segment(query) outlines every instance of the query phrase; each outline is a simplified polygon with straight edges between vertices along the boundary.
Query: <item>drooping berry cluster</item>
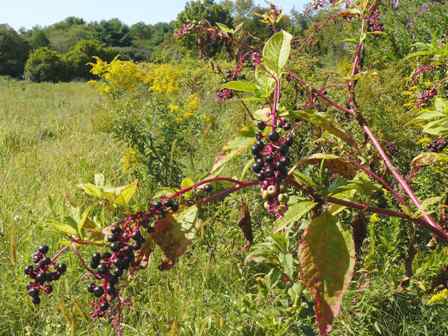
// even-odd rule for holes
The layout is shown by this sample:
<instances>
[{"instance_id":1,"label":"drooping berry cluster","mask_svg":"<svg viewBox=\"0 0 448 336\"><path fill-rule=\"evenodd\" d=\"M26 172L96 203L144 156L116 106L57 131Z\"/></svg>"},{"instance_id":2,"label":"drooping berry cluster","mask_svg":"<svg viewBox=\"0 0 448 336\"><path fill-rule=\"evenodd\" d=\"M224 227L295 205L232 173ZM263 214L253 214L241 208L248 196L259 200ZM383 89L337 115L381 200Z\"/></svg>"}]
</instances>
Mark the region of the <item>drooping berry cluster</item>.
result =
<instances>
[{"instance_id":1,"label":"drooping berry cluster","mask_svg":"<svg viewBox=\"0 0 448 336\"><path fill-rule=\"evenodd\" d=\"M430 88L432 89L425 90L418 94L416 103L416 107L419 108L426 106L431 99L435 96L436 96L438 92L436 88Z\"/></svg>"},{"instance_id":2,"label":"drooping berry cluster","mask_svg":"<svg viewBox=\"0 0 448 336\"><path fill-rule=\"evenodd\" d=\"M27 290L32 299L33 304L37 305L41 303L40 297L40 293L51 294L53 289L51 282L58 280L65 273L67 268L65 264L57 264L56 261L46 256L49 249L47 245L42 245L33 253L32 258L35 265L30 265L25 268L25 274L33 280L27 285Z\"/></svg>"},{"instance_id":3,"label":"drooping berry cluster","mask_svg":"<svg viewBox=\"0 0 448 336\"><path fill-rule=\"evenodd\" d=\"M139 267L139 261L142 256L142 248L146 241L142 233L143 228L151 231L150 223L152 219L162 218L167 212L176 212L179 208L179 204L173 199L158 201L150 205L148 212L142 212L129 217L112 227L110 233L107 238L110 250L102 254L97 252L91 257L90 264L96 279L100 281L99 286L95 281L88 285L87 289L96 299L93 304L93 311L92 316L96 318L104 316L116 302L121 302L119 295L119 281L125 273L135 270Z\"/></svg>"},{"instance_id":4,"label":"drooping berry cluster","mask_svg":"<svg viewBox=\"0 0 448 336\"><path fill-rule=\"evenodd\" d=\"M448 145L448 140L444 138L437 138L439 139L435 139L431 144L429 144L427 148L428 150L429 151L437 153L443 151Z\"/></svg>"},{"instance_id":5,"label":"drooping berry cluster","mask_svg":"<svg viewBox=\"0 0 448 336\"><path fill-rule=\"evenodd\" d=\"M253 146L252 151L255 162L252 168L253 172L256 174L259 181L263 199L265 199L265 207L268 212L278 217L282 217L287 209L287 196L282 193L284 190L284 181L288 174L288 167L290 163L288 156L289 149L293 142L291 130L291 126L285 119L281 118L278 121L278 128L272 128L270 134L265 137L264 132L267 128L267 124L263 121L259 121L257 125L259 131L256 136L258 142Z\"/></svg>"}]
</instances>

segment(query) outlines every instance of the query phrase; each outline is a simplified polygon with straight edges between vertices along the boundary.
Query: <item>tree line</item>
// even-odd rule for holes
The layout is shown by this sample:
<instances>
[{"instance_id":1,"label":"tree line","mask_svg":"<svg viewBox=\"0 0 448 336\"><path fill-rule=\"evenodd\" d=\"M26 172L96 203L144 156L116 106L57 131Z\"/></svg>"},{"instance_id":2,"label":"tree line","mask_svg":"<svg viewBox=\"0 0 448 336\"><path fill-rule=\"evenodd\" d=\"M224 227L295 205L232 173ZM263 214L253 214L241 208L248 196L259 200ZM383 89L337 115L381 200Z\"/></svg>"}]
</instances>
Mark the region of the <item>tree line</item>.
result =
<instances>
[{"instance_id":1,"label":"tree line","mask_svg":"<svg viewBox=\"0 0 448 336\"><path fill-rule=\"evenodd\" d=\"M153 24L141 22L129 26L117 18L95 22L87 22L82 18L70 17L46 27L36 26L30 29L21 28L17 31L5 23L0 26L0 74L17 78L23 78L37 82L46 81L69 81L79 79L90 79L89 67L88 63L93 61L93 57L97 56L105 60L111 60L116 57L136 61L159 61L174 54L181 55L194 51L194 46L187 43L183 45L173 43L173 32L185 22L207 20L213 25L219 22L230 26L243 23L252 31L257 33L262 38L270 34L254 13L263 13L267 8L255 5L253 0L240 0L234 1L226 0L218 2L214 0L194 0L188 2L182 12L171 22L164 22ZM304 29L306 20L305 16L294 10L284 20L286 26L295 31Z\"/></svg>"}]
</instances>

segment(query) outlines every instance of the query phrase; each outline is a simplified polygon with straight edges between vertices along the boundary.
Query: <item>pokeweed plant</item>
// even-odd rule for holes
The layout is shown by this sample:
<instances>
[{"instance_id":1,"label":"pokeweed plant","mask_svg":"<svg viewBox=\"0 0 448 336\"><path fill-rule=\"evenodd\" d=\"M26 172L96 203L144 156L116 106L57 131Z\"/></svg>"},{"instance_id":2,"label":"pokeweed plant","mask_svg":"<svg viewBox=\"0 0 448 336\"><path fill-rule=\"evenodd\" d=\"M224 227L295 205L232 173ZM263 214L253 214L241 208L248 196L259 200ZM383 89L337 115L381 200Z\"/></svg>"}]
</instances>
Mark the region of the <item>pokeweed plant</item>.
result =
<instances>
[{"instance_id":1,"label":"pokeweed plant","mask_svg":"<svg viewBox=\"0 0 448 336\"><path fill-rule=\"evenodd\" d=\"M73 216L52 224L66 235L66 246L51 259L44 256L49 250L46 246L40 247L34 259L38 265L24 270L33 280L28 289L34 304L40 304L39 291L51 292L49 282L57 280L65 271L65 266L55 264L64 252L73 251L91 279L86 288L93 295L92 318L110 318L117 334L121 335L122 310L131 303L123 295L124 277L133 278L139 270L144 269L155 248L159 247L165 256L159 270L170 270L188 249L195 231L195 222L204 205L222 200L230 194L252 188L258 188L266 210L273 217L276 231L294 230L298 233L297 262L290 260L288 266L299 264L298 279L313 297L316 324L322 336L330 334L334 319L340 312L342 299L352 280L356 258L366 234L365 213L397 218L405 225L415 225L431 232L437 240L448 241L444 211L436 219L427 207L435 202L430 200L420 201L409 183L421 166L446 161L446 155L439 153L423 153L412 161L413 173L405 177L394 164L386 149L371 128L357 99L357 84L367 71L364 56L370 40L382 35L381 2L377 0L317 2L314 7L333 6L341 19L359 22L359 36L354 49L351 69L343 90L326 87L318 87L287 67L292 48L293 36L284 31L276 31L275 23L281 15L278 10L269 12L276 17L264 20L271 25L274 34L265 44L261 52L249 45L237 45L229 36L242 28L233 30L222 25L211 27L207 24L185 26L177 33L178 37L201 32L200 47L210 38L231 40L237 66L225 76L225 82L217 93L220 101L237 97L252 120L243 135L233 139L217 157L208 177L198 182L184 180L179 188L166 193L162 192L144 209L137 211L129 203L137 189L137 182L117 188L106 186L103 177L98 175L94 184L85 184L80 187L99 202L84 211L75 208ZM324 130L336 139L337 149L318 152L291 162L291 148L305 121L317 130ZM415 118L425 133L446 137L446 101L436 98L435 111L425 109ZM250 151L253 157L245 164L240 178L221 176L223 169L232 159ZM298 101L296 108L286 109L282 91L291 87L301 92L302 99ZM346 130L343 124L320 111L324 108L344 116L344 124L353 124L364 137L357 137ZM249 246L253 238L247 206L240 224ZM342 225L341 214L348 211L353 213L352 233ZM86 261L82 255L81 247L97 246L98 250ZM414 71L415 78L433 69L434 63ZM254 74L242 74L247 61L254 67ZM259 104L259 109L252 113L245 102ZM426 106L429 100L426 94L424 103L415 104L417 109ZM380 164L370 164L367 155L372 155ZM391 200L389 209L383 202L386 196ZM254 179L246 179L252 169ZM374 149L374 154L369 153L368 147Z\"/></svg>"}]
</instances>

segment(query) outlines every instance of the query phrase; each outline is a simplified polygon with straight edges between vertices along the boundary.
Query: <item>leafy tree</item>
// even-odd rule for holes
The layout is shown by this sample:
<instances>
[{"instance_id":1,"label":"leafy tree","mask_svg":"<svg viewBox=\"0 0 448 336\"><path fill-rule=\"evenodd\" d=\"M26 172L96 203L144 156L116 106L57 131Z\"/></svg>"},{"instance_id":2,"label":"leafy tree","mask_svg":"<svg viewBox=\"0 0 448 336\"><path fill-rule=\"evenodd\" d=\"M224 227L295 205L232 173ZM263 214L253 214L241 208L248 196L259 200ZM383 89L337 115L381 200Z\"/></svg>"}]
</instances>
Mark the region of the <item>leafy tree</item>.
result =
<instances>
[{"instance_id":1,"label":"leafy tree","mask_svg":"<svg viewBox=\"0 0 448 336\"><path fill-rule=\"evenodd\" d=\"M132 45L132 40L129 27L118 19L114 18L109 20L104 20L98 23L96 22L91 25L94 29L98 35L98 38L104 43L109 46L124 47L128 47Z\"/></svg>"},{"instance_id":2,"label":"leafy tree","mask_svg":"<svg viewBox=\"0 0 448 336\"><path fill-rule=\"evenodd\" d=\"M0 75L7 75L15 77L20 77L23 73L25 62L29 52L29 45L14 29L7 25L0 25Z\"/></svg>"},{"instance_id":3,"label":"leafy tree","mask_svg":"<svg viewBox=\"0 0 448 336\"><path fill-rule=\"evenodd\" d=\"M47 36L50 41L50 46L55 49L59 51L64 53L71 49L75 45L81 40L85 40L98 39L96 31L82 19L74 17L70 17L66 19L53 25L48 27L44 30Z\"/></svg>"},{"instance_id":4,"label":"leafy tree","mask_svg":"<svg viewBox=\"0 0 448 336\"><path fill-rule=\"evenodd\" d=\"M64 57L67 67L68 75L70 79L78 78L87 79L92 78L90 71L90 67L89 63L94 62L94 57L98 57L104 60L110 61L112 59L111 55L111 51L106 48L103 44L95 40L84 40L77 43Z\"/></svg>"},{"instance_id":5,"label":"leafy tree","mask_svg":"<svg viewBox=\"0 0 448 336\"><path fill-rule=\"evenodd\" d=\"M25 70L25 78L34 82L54 82L63 81L67 80L66 70L66 66L61 55L57 52L48 48L44 47L36 50L31 54L26 63Z\"/></svg>"},{"instance_id":6,"label":"leafy tree","mask_svg":"<svg viewBox=\"0 0 448 336\"><path fill-rule=\"evenodd\" d=\"M179 25L192 21L196 21L207 20L212 26L219 22L225 24L229 26L233 24L233 19L230 12L223 5L215 3L214 0L194 0L188 2L182 12L178 14L177 21Z\"/></svg>"},{"instance_id":7,"label":"leafy tree","mask_svg":"<svg viewBox=\"0 0 448 336\"><path fill-rule=\"evenodd\" d=\"M233 19L227 5L227 8L221 4L214 3L214 0L194 0L188 2L182 12L178 14L176 25L180 27L185 24L190 23L198 23L202 21L207 21L211 26L216 25L216 23L221 23L229 26L233 26ZM202 50L203 55L212 56L218 53L222 48L222 43L218 41L208 43L207 50ZM190 36L182 40L182 44L190 50L197 50L196 39L194 36Z\"/></svg>"}]
</instances>

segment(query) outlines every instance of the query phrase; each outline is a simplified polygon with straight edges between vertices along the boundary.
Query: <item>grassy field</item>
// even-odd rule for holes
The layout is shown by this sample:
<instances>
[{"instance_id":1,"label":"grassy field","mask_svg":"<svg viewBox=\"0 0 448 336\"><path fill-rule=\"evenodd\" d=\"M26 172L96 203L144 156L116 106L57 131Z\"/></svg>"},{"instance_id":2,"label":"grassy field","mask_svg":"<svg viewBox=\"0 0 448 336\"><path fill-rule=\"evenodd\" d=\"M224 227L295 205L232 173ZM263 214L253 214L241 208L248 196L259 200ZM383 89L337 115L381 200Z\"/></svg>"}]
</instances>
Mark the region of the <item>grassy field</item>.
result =
<instances>
[{"instance_id":1,"label":"grassy field","mask_svg":"<svg viewBox=\"0 0 448 336\"><path fill-rule=\"evenodd\" d=\"M85 84L33 84L22 82L0 81L0 335L112 335L108 321L92 321L89 316L91 299L85 288L90 281L84 277L76 259L68 256L64 258L71 267L50 297L45 297L39 309L33 306L25 290L27 282L22 270L30 261L32 252L43 242L57 247L60 236L46 224L62 213L66 203L77 204L80 194L77 184L92 180L95 173L103 173L111 184L127 183L132 179L121 170L120 158L126 147L114 140L108 130L108 111L104 110L101 98ZM237 223L240 196L235 195L213 208L214 213L201 238L195 241L191 250L171 272L158 272L159 257L157 253L148 269L140 273L124 293L132 302L124 317L124 335L315 335L312 326L312 307L305 301L290 302L291 293L270 282L273 278L269 268L244 265L245 253L241 253L242 239ZM377 229L382 238L371 244L373 253L367 253L364 266L368 267L369 275L358 274L360 286L352 289L345 300L343 313L336 323L334 335L440 336L447 335L446 306L425 307L415 294L399 292L397 282L402 271L393 261L385 263L381 258L395 253L393 243L397 225ZM271 230L269 218L263 218L263 212L253 211L261 214L253 218L256 228L257 241L262 242ZM292 245L274 253L274 244L266 245L267 253L281 256L294 250L295 238L291 237ZM203 148L215 148L217 144L205 143ZM223 127L229 127L232 123L223 119ZM250 207L258 207L257 202L253 202ZM93 251L84 251L86 257Z\"/></svg>"},{"instance_id":2,"label":"grassy field","mask_svg":"<svg viewBox=\"0 0 448 336\"><path fill-rule=\"evenodd\" d=\"M89 316L89 296L85 289L89 280L80 278L81 270L71 268L63 281L59 281L51 297L45 298L38 309L31 304L25 289L27 281L23 273L24 267L31 262L31 254L39 244L57 245L60 235L52 231L46 223L58 213L62 213L65 202L73 202L79 192L76 187L80 182L91 181L95 173L101 172L114 184L123 180L119 161L125 147L113 141L110 135L99 130L98 119L102 112L99 106L100 97L85 84L32 84L23 82L1 81L0 86L0 222L0 335L111 335L108 322L92 322ZM131 335L163 335L167 334L208 335L240 335L245 326L241 321L241 307L246 289L242 272L241 237L237 226L227 224L238 220L226 215L225 205L217 208L219 216L229 221L217 220L191 254L182 261L175 270L165 273L157 271L157 262L139 276L128 292L134 301L125 318L125 333ZM76 260L67 259L69 264L76 265ZM231 325L233 330L225 328Z\"/></svg>"}]
</instances>

